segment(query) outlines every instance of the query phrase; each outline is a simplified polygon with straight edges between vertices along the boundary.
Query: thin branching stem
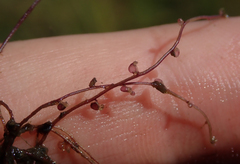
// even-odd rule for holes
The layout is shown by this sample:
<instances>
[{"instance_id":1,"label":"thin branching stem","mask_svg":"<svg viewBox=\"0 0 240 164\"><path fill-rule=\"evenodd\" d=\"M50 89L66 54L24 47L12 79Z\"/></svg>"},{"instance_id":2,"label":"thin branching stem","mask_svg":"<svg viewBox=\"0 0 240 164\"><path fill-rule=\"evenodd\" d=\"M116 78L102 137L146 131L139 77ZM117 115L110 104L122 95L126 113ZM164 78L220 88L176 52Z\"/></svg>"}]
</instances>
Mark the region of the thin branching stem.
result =
<instances>
[{"instance_id":1,"label":"thin branching stem","mask_svg":"<svg viewBox=\"0 0 240 164\"><path fill-rule=\"evenodd\" d=\"M214 16L200 16L192 18L182 23L179 32L178 36L175 42L171 48L153 65L147 69L141 72L138 72L127 78L115 84L102 85L96 86L91 87L76 91L72 92L61 97L57 99L46 103L42 105L35 110L20 122L20 125L22 125L28 121L29 119L35 115L44 108L56 105L64 99L71 96L94 89L105 88L105 90L104 90L93 97L78 104L70 109L69 110L68 112L63 112L65 113L61 115L61 117L65 117L62 115L66 115L74 110L79 107L97 99L98 98L102 95L114 88L119 86L126 85L127 82L139 77L147 74L153 70L160 65L161 62L176 48L180 41L183 31L183 30L187 23L203 19L207 19L207 20L220 18L224 16L222 15L216 15Z\"/></svg>"},{"instance_id":2,"label":"thin branching stem","mask_svg":"<svg viewBox=\"0 0 240 164\"><path fill-rule=\"evenodd\" d=\"M5 108L8 112L10 116L10 119L14 119L14 116L12 111L6 103L1 100L0 101L0 107L1 105L5 107Z\"/></svg>"},{"instance_id":3,"label":"thin branching stem","mask_svg":"<svg viewBox=\"0 0 240 164\"><path fill-rule=\"evenodd\" d=\"M107 84L103 85L99 85L86 88L80 90L74 91L63 96L59 98L46 103L40 106L25 118L20 122L20 124L21 126L26 123L26 122L40 111L45 108L59 104L61 101L72 96L76 95L80 93L86 92L91 90L100 89L105 89L112 85L113 84ZM148 85L151 83L147 82L130 82L128 83L123 84L125 85Z\"/></svg>"},{"instance_id":4,"label":"thin branching stem","mask_svg":"<svg viewBox=\"0 0 240 164\"><path fill-rule=\"evenodd\" d=\"M220 14L219 15L209 16L202 16L196 17L186 20L188 21L179 20L183 23L179 24L181 25L181 27L179 31L178 36L175 42L171 48L159 59L156 63L145 70L141 72L137 72L135 73L131 76L117 83L106 86L105 89L94 96L79 103L67 110L68 111L61 112L59 116L52 122L53 126L55 126L60 120L73 111L78 108L91 102L96 100L103 95L116 87L126 85L127 82L147 74L153 70L157 67L158 67L161 62L170 54L172 53L179 43L185 26L190 22L198 20L207 19L207 20L220 18L222 17L226 17L226 15ZM40 140L39 144L42 144L44 141L46 137L44 137ZM208 131L211 131L211 124L209 127L210 130ZM46 136L49 134L45 134Z\"/></svg>"},{"instance_id":5,"label":"thin branching stem","mask_svg":"<svg viewBox=\"0 0 240 164\"><path fill-rule=\"evenodd\" d=\"M97 160L92 157L82 146L77 143L74 138L62 129L55 126L50 130L53 132L63 139L64 141L65 142L70 145L72 149L78 153L92 164L98 164Z\"/></svg>"},{"instance_id":6,"label":"thin branching stem","mask_svg":"<svg viewBox=\"0 0 240 164\"><path fill-rule=\"evenodd\" d=\"M193 108L197 110L197 111L201 113L206 120L207 126L208 124L209 135L210 143L213 144L217 141L215 138L216 137L212 135L212 126L210 121L206 114L197 106L192 103L188 100L172 91L168 89L167 88L167 92L166 93L171 95L187 103L187 104L189 108Z\"/></svg>"},{"instance_id":7,"label":"thin branching stem","mask_svg":"<svg viewBox=\"0 0 240 164\"><path fill-rule=\"evenodd\" d=\"M17 30L19 27L25 20L30 14L37 5L41 0L35 0L31 6L29 8L20 19L12 30L4 41L0 47L0 53L1 53L6 45L13 35Z\"/></svg>"},{"instance_id":8,"label":"thin branching stem","mask_svg":"<svg viewBox=\"0 0 240 164\"><path fill-rule=\"evenodd\" d=\"M96 89L105 88L111 84L106 84L108 85L102 85L90 87L75 91L67 94L59 98L46 103L41 105L42 106L40 106L25 118L20 122L20 124L21 126L26 123L26 122L40 111L45 108L59 104L61 101L67 98L75 95L81 93L92 90Z\"/></svg>"}]
</instances>

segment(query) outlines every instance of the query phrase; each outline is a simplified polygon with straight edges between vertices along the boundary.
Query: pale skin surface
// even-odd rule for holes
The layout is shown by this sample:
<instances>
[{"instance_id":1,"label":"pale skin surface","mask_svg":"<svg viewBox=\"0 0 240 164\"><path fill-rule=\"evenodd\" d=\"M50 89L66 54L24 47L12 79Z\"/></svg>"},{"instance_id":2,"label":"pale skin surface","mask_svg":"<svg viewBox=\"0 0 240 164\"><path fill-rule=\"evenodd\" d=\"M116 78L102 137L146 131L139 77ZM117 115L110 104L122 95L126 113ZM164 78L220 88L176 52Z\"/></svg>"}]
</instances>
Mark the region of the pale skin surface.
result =
<instances>
[{"instance_id":1,"label":"pale skin surface","mask_svg":"<svg viewBox=\"0 0 240 164\"><path fill-rule=\"evenodd\" d=\"M207 114L212 124L214 134L219 141L214 145L210 145L207 126L201 127L206 120L196 111L187 107L185 103L168 95L164 95L153 88L148 86L134 86L135 96L120 92L119 87L105 95L99 102L105 105L104 111L93 111L89 105L79 108L57 124L62 127L70 134L100 163L178 163L196 159L200 156L207 156L211 158L217 158L221 161L224 157L222 153L227 153L225 158L239 160L240 152L239 109L240 103L239 99L240 95L240 18L221 19L221 20L192 23L187 26L179 46L181 54L178 58L169 57L154 71L148 75L133 81L152 81L156 78L160 78L169 89L190 100ZM164 53L171 47L178 33L179 26L175 24L116 33L68 36L51 38L47 38L9 43L0 56L0 99L7 103L13 111L17 122L21 121L25 116L42 104L76 90L86 88L93 77L97 77L97 84L105 84L114 83L131 75L127 69L130 63L136 60L140 71L144 70L154 63ZM49 150L49 155L58 163L79 163L84 162L82 157L70 151L71 155L58 149L57 144L57 136L51 135L45 143ZM53 107L44 110L32 119L30 123L42 123L57 117L59 112ZM89 94L81 94L68 101L71 106L89 97Z\"/></svg>"}]
</instances>

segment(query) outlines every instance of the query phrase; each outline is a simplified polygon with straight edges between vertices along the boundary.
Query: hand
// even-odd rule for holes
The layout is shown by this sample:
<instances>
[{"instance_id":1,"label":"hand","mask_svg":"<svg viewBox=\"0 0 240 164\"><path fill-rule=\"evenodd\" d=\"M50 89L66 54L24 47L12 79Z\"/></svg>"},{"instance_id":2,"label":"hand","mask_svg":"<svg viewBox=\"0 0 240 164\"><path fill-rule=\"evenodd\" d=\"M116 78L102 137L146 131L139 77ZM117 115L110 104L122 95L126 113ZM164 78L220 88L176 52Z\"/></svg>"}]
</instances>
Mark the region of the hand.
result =
<instances>
[{"instance_id":1,"label":"hand","mask_svg":"<svg viewBox=\"0 0 240 164\"><path fill-rule=\"evenodd\" d=\"M240 123L239 115L240 79L239 34L240 18L231 18L211 21L206 21L191 23L187 26L178 48L180 49L180 55L177 59L170 56L155 70L146 76L140 77L137 81L152 81L156 78L160 78L169 89L188 99L203 110L208 116L212 124L214 134L219 141L214 145L210 145L207 126L201 127L205 121L202 115L174 97L162 94L152 87L146 86L133 86L136 96L120 92L118 87L97 100L106 107L101 111L94 111L87 105L78 109L59 122L59 126L63 128L70 134L100 163L180 163L197 161L201 163L207 160L212 162L216 160L221 161L239 160L240 134L238 127ZM94 76L98 80L97 84L104 84L115 83L131 75L127 69L130 63L136 60L140 71L146 69L158 60L172 45L176 38L180 27L176 24L122 32L66 36L14 42L8 44L0 57L1 72L0 89L1 97L12 109L17 122L19 122L31 112L43 103L55 99L73 91L88 87L90 81ZM59 163L80 163L85 160L71 150L69 154L60 150L56 144L62 140L54 134L50 134L44 144L48 147L51 158ZM59 113L55 107L45 109L29 121L33 124L40 124L57 117ZM93 95L88 93L78 95L67 101L72 106ZM20 137L17 145L26 145ZM33 146L34 142L27 140ZM7 121L6 112L3 112Z\"/></svg>"}]
</instances>

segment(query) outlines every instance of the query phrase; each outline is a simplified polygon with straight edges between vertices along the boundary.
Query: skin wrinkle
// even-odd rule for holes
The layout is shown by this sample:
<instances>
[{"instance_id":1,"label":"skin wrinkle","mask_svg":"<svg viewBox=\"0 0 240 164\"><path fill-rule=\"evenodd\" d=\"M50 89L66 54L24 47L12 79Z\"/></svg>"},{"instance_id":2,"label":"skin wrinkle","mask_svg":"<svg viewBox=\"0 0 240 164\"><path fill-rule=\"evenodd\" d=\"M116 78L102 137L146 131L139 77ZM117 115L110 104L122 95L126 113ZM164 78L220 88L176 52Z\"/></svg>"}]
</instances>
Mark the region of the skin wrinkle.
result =
<instances>
[{"instance_id":1,"label":"skin wrinkle","mask_svg":"<svg viewBox=\"0 0 240 164\"><path fill-rule=\"evenodd\" d=\"M203 117L194 110L188 108L186 104L175 99L168 95L163 95L152 87L135 87L136 95L132 97L126 93L119 94L119 88L110 93L102 102L108 105L102 112L93 111L87 106L82 107L68 116L58 124L66 130L101 163L161 163L165 162L174 163L194 159L200 160L200 156L208 155L212 156L225 152L231 155L231 148L234 148L235 153L239 152L239 139L240 134L238 130L239 121L236 106L240 106L237 96L239 96L239 73L239 57L231 58L234 51L226 53L222 52L222 48L216 49L204 45L210 42L218 45L219 42L226 42L233 37L227 34L238 30L239 18L214 21L214 25L204 22L193 23L189 25L182 39L179 57L175 59L170 56L157 70L157 77L161 78L167 87L177 93L183 94L184 97L190 98L187 91L191 90L194 103L205 111L213 125L213 133L217 136L218 142L215 146L210 145L206 126L200 128L204 122ZM7 61L17 61L21 59L28 61L21 69L26 70L19 76L18 71L20 67L12 67L1 73L0 87L1 99L8 103L19 121L28 113L47 100L51 100L76 89L85 88L95 75L100 82L116 81L120 79L111 67L118 71L120 75L130 76L126 69L130 63L139 59L139 69L146 68L162 54L161 48L170 44L164 44L165 38L170 39L178 25L166 25L161 33L161 26L150 28L159 31L161 42L156 41L149 33L149 29L116 33L94 35L70 36L11 43L6 47L0 61L0 67ZM81 157L71 152L70 154L61 152L56 146L58 141L56 136L51 134L45 144L50 148L49 153L53 159L64 163L69 162L82 161ZM219 80L221 75L222 79L229 78L236 82L230 81L232 87L226 87L226 92L221 92L217 95L215 90L220 81L226 86L227 81ZM54 107L41 112L41 117L33 118L43 120L49 112L58 113ZM220 103L221 96L229 97L229 90L233 92L234 96L226 102ZM35 75L29 74L28 69L29 64L35 67ZM229 56L226 63L221 62L220 53L224 56ZM221 37L217 32L210 36L209 29L220 31ZM90 59L93 64L89 65L89 57L92 53L97 56ZM44 60L40 68L33 63ZM110 47L114 39L113 48L108 51L100 51ZM21 84L25 81L24 76L28 76L28 85ZM174 108L173 99L178 105L178 113ZM128 56L129 61L120 60L124 55ZM230 45L222 43L224 51ZM159 54L151 53L153 49L159 50ZM102 57L102 62L106 62L105 66L97 61ZM211 50L211 55L216 55L215 58L205 53ZM28 95L28 104L22 95ZM56 56L52 54L48 56L48 52L57 52ZM198 31L187 33L196 27ZM133 152L140 155L141 159L136 155L129 154ZM136 106L131 106L130 103L140 103ZM68 61L79 61L84 64L72 62ZM55 63L64 63L60 67ZM73 124L79 130L72 129ZM64 47L61 51L57 51L60 47ZM139 125L136 129L131 125ZM136 147L128 147L137 143ZM18 79L19 85L13 79ZM199 81L204 88L199 87ZM235 65L235 67L228 67L228 65ZM126 102L118 106L119 102ZM227 32L223 33L227 29L232 29ZM18 88L16 90L12 89L13 86ZM197 81L196 85L190 84ZM200 37L198 30L202 32ZM176 72L173 76L171 72ZM139 40L140 35L143 39ZM30 55L32 58L25 57ZM135 134L139 137L134 138ZM50 42L54 40L59 42ZM175 84L176 80L179 86ZM202 28L198 28L199 24ZM191 44L193 42L199 44ZM44 46L44 54L42 52ZM148 81L147 77L144 81ZM33 88L28 86L36 86Z\"/></svg>"}]
</instances>

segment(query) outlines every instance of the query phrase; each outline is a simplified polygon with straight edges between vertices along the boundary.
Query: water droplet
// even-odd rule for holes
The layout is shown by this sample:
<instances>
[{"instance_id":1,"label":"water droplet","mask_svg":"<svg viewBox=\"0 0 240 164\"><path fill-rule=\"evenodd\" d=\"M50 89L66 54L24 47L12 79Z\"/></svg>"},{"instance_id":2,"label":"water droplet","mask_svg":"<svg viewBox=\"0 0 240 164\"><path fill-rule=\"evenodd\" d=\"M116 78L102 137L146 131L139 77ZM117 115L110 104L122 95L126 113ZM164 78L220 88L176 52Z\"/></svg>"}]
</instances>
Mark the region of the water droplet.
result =
<instances>
[{"instance_id":1,"label":"water droplet","mask_svg":"<svg viewBox=\"0 0 240 164\"><path fill-rule=\"evenodd\" d=\"M190 102L188 102L188 107L191 108L193 107L193 104Z\"/></svg>"}]
</instances>

